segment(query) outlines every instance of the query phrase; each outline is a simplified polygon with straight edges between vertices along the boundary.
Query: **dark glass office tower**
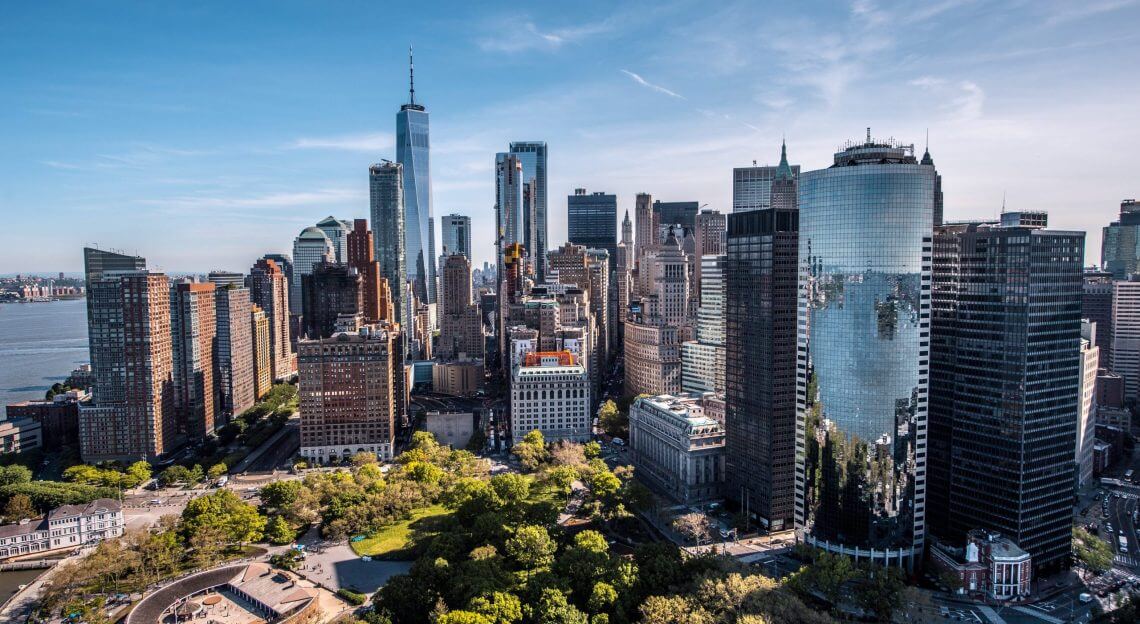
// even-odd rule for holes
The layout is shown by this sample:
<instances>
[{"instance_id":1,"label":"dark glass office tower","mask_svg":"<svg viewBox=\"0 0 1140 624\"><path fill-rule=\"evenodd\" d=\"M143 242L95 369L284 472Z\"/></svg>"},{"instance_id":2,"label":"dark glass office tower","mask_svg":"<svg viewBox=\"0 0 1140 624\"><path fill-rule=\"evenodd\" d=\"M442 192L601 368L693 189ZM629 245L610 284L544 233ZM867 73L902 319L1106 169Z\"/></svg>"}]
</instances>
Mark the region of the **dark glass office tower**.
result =
<instances>
[{"instance_id":1,"label":"dark glass office tower","mask_svg":"<svg viewBox=\"0 0 1140 624\"><path fill-rule=\"evenodd\" d=\"M410 331L405 283L406 270L405 261L406 257L404 245L405 239L403 167L398 163L384 161L369 167L370 193L370 214L375 250L375 259L379 262L381 276L388 281L395 318L405 333Z\"/></svg>"},{"instance_id":2,"label":"dark glass office tower","mask_svg":"<svg viewBox=\"0 0 1140 624\"><path fill-rule=\"evenodd\" d=\"M697 213L699 209L699 202L695 201L677 202L663 202L659 200L653 203L653 211L656 221L662 226L680 224L691 232L695 230Z\"/></svg>"},{"instance_id":3,"label":"dark glass office tower","mask_svg":"<svg viewBox=\"0 0 1140 624\"><path fill-rule=\"evenodd\" d=\"M331 262L321 262L314 265L311 273L302 277L304 337L311 339L326 338L331 337L335 330L337 317L342 314L351 315L364 313L362 279L360 273L354 268L346 264Z\"/></svg>"},{"instance_id":4,"label":"dark glass office tower","mask_svg":"<svg viewBox=\"0 0 1140 624\"><path fill-rule=\"evenodd\" d=\"M865 142L849 142L835 156L832 168L803 173L799 178L799 258L801 266L799 308L797 466L796 517L804 542L838 553L891 566L913 567L924 551L925 493L931 247L935 170L917 162L911 145L872 140L869 134Z\"/></svg>"},{"instance_id":5,"label":"dark glass office tower","mask_svg":"<svg viewBox=\"0 0 1140 624\"><path fill-rule=\"evenodd\" d=\"M410 80L409 101L401 106L396 118L396 136L397 162L402 165L403 173L402 177L404 206L404 265L407 280L412 283L414 293L421 303L434 303L436 299L436 259L434 255L434 237L430 163L429 114L423 104L416 102L411 61L411 51L409 49ZM393 281L393 293L397 290L396 285L403 282ZM379 227L373 222L374 231Z\"/></svg>"},{"instance_id":6,"label":"dark glass office tower","mask_svg":"<svg viewBox=\"0 0 1140 624\"><path fill-rule=\"evenodd\" d=\"M796 385L797 377L798 211L796 207L796 185L789 173L773 182L772 197L779 198L781 206L728 215L727 256L725 279L726 495L740 504L742 511L770 530L783 530L793 525L795 505L795 443L797 415Z\"/></svg>"},{"instance_id":7,"label":"dark glass office tower","mask_svg":"<svg viewBox=\"0 0 1140 624\"><path fill-rule=\"evenodd\" d=\"M609 253L610 270L613 270L617 251L617 207L616 196L600 192L588 194L585 189L578 188L573 195L568 196L568 238L571 243L585 246L588 249L606 249Z\"/></svg>"},{"instance_id":8,"label":"dark glass office tower","mask_svg":"<svg viewBox=\"0 0 1140 624\"><path fill-rule=\"evenodd\" d=\"M1114 279L1123 280L1128 279L1140 268L1140 216L1140 203L1133 199L1126 199L1121 202L1119 219L1103 228L1103 239L1101 264L1103 269L1111 273Z\"/></svg>"},{"instance_id":9,"label":"dark glass office tower","mask_svg":"<svg viewBox=\"0 0 1140 624\"><path fill-rule=\"evenodd\" d=\"M539 282L545 281L546 269L546 254L548 250L547 170L547 144L543 141L516 141L509 144L509 152L517 157L522 167L522 181L533 184L532 194L535 213L532 220L534 231L532 237L534 247L527 250L536 262L537 278Z\"/></svg>"},{"instance_id":10,"label":"dark glass office tower","mask_svg":"<svg viewBox=\"0 0 1140 624\"><path fill-rule=\"evenodd\" d=\"M1073 464L1080 391L1082 266L1085 233L974 223L945 225L937 229L934 272L931 379L931 486L943 481L948 487L931 488L930 511L935 534L960 545L967 531L978 528L997 531L1031 554L1037 571L1051 571L1068 566L1071 547Z\"/></svg>"}]
</instances>

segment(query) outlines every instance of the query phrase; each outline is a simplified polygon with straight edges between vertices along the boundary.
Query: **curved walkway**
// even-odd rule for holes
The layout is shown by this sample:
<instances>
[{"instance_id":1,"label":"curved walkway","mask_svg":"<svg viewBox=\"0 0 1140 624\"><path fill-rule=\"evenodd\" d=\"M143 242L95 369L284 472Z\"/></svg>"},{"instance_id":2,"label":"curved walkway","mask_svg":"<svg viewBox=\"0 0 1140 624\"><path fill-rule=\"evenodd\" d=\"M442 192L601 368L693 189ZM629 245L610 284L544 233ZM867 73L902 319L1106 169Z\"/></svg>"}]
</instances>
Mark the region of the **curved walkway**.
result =
<instances>
[{"instance_id":1,"label":"curved walkway","mask_svg":"<svg viewBox=\"0 0 1140 624\"><path fill-rule=\"evenodd\" d=\"M233 564L194 574L175 581L143 598L125 619L125 624L159 624L163 613L169 606L182 597L200 592L227 582L250 563L244 562L237 564Z\"/></svg>"}]
</instances>

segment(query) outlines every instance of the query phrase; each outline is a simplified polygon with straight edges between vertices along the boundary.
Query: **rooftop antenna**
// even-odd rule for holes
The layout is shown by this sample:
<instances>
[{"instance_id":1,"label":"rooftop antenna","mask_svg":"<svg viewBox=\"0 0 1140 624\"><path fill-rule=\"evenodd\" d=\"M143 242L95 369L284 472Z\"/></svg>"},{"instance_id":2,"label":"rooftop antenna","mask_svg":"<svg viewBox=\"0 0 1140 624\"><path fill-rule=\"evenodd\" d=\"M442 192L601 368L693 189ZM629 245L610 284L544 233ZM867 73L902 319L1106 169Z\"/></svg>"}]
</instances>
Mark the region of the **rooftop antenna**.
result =
<instances>
[{"instance_id":1,"label":"rooftop antenna","mask_svg":"<svg viewBox=\"0 0 1140 624\"><path fill-rule=\"evenodd\" d=\"M1004 214L1006 211L1006 192L1007 191L1003 190L1003 197L1001 209L1001 213Z\"/></svg>"},{"instance_id":2,"label":"rooftop antenna","mask_svg":"<svg viewBox=\"0 0 1140 624\"><path fill-rule=\"evenodd\" d=\"M414 72L413 53L412 46L409 45L409 69L410 91L410 96L409 103L415 105L414 96Z\"/></svg>"},{"instance_id":3,"label":"rooftop antenna","mask_svg":"<svg viewBox=\"0 0 1140 624\"><path fill-rule=\"evenodd\" d=\"M927 127L926 131L925 144L925 151L929 153L929 130Z\"/></svg>"},{"instance_id":4,"label":"rooftop antenna","mask_svg":"<svg viewBox=\"0 0 1140 624\"><path fill-rule=\"evenodd\" d=\"M869 144L871 143L871 138L870 127L866 127L866 143Z\"/></svg>"}]
</instances>

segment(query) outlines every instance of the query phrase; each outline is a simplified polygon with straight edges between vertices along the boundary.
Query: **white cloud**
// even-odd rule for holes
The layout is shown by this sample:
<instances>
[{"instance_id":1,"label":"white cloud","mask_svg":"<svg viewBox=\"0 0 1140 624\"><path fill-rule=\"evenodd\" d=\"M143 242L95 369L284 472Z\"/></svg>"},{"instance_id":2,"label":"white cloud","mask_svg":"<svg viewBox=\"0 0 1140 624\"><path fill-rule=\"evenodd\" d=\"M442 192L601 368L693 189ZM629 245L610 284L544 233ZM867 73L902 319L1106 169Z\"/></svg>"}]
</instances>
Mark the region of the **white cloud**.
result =
<instances>
[{"instance_id":1,"label":"white cloud","mask_svg":"<svg viewBox=\"0 0 1140 624\"><path fill-rule=\"evenodd\" d=\"M161 198L136 200L140 204L188 210L206 210L218 208L277 208L307 206L324 206L334 203L340 203L364 200L367 196L366 189L350 188L328 188L311 191L289 191L273 192L254 195L223 196L215 195L186 195Z\"/></svg>"},{"instance_id":2,"label":"white cloud","mask_svg":"<svg viewBox=\"0 0 1140 624\"><path fill-rule=\"evenodd\" d=\"M975 82L968 80L953 82L946 79L930 76L923 76L909 81L910 85L918 87L930 93L938 103L938 108L944 112L949 119L959 121L974 121L982 118L986 95L983 89Z\"/></svg>"},{"instance_id":3,"label":"white cloud","mask_svg":"<svg viewBox=\"0 0 1140 624\"><path fill-rule=\"evenodd\" d=\"M361 152L378 152L388 150L394 147L394 136L389 133L370 133L366 134L344 135L329 137L301 138L295 140L289 147L295 149L316 149Z\"/></svg>"},{"instance_id":4,"label":"white cloud","mask_svg":"<svg viewBox=\"0 0 1140 624\"><path fill-rule=\"evenodd\" d=\"M484 52L506 52L513 53L536 49L556 50L567 44L578 42L591 37L611 31L615 28L617 21L613 16L602 21L569 26L547 30L541 28L533 22L526 22L520 25L517 21L508 21L504 24L495 28L495 33L480 38L475 42Z\"/></svg>"},{"instance_id":5,"label":"white cloud","mask_svg":"<svg viewBox=\"0 0 1140 624\"><path fill-rule=\"evenodd\" d=\"M620 69L620 71L632 79L638 84L671 97L684 100L685 97L667 88L650 82L646 80L638 74L625 69Z\"/></svg>"}]
</instances>

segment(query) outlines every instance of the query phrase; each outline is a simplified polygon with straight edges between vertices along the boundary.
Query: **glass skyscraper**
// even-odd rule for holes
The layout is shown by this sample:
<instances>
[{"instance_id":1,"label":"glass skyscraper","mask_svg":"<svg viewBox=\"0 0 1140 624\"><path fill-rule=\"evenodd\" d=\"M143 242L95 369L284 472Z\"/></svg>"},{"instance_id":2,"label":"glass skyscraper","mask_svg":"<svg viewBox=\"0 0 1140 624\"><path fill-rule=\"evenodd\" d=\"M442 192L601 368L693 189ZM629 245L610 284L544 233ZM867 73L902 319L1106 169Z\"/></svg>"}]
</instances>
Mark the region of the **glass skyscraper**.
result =
<instances>
[{"instance_id":1,"label":"glass skyscraper","mask_svg":"<svg viewBox=\"0 0 1140 624\"><path fill-rule=\"evenodd\" d=\"M918 164L911 146L871 140L869 133L866 142L848 144L836 154L831 168L803 173L799 178L799 260L801 268L798 319L798 417L796 437L796 521L803 541L828 550L886 565L912 567L923 552L925 533L925 450L929 370L931 249L935 172L932 166Z\"/></svg>"},{"instance_id":2,"label":"glass skyscraper","mask_svg":"<svg viewBox=\"0 0 1140 624\"><path fill-rule=\"evenodd\" d=\"M1103 229L1103 238L1101 263L1104 270L1112 274L1113 279L1122 280L1129 279L1137 271L1140 261L1140 203L1133 199L1126 199L1121 202L1119 219Z\"/></svg>"},{"instance_id":3,"label":"glass skyscraper","mask_svg":"<svg viewBox=\"0 0 1140 624\"><path fill-rule=\"evenodd\" d=\"M568 238L571 243L582 245L589 249L606 249L609 253L610 270L613 270L617 251L617 204L615 195L598 192L587 194L586 190L578 188L573 195L568 196Z\"/></svg>"},{"instance_id":4,"label":"glass skyscraper","mask_svg":"<svg viewBox=\"0 0 1140 624\"><path fill-rule=\"evenodd\" d=\"M1068 565L1071 549L1074 459L1081 384L1081 307L1084 233L990 223L945 224L935 230L934 251L930 408L930 490L928 500L931 533L959 547L969 531L979 529L998 532L1032 555L1035 569L1053 571Z\"/></svg>"},{"instance_id":5,"label":"glass skyscraper","mask_svg":"<svg viewBox=\"0 0 1140 624\"><path fill-rule=\"evenodd\" d=\"M431 228L432 202L430 168L429 116L424 106L414 101L414 80L410 82L409 102L403 105L397 114L396 133L397 162L403 166L403 188L405 221L405 260L406 278L413 283L413 291L422 303L434 303L436 299L436 278L435 259L432 255L434 233ZM401 286L392 284L393 293Z\"/></svg>"},{"instance_id":6,"label":"glass skyscraper","mask_svg":"<svg viewBox=\"0 0 1140 624\"><path fill-rule=\"evenodd\" d=\"M534 241L536 248L527 250L535 260L537 277L540 284L545 278L547 261L546 256L548 249L547 168L547 144L542 141L522 141L509 143L509 152L518 158L522 166L522 179L524 183L533 183L535 216L527 222L533 222L535 230L532 236L526 239Z\"/></svg>"},{"instance_id":7,"label":"glass skyscraper","mask_svg":"<svg viewBox=\"0 0 1140 624\"><path fill-rule=\"evenodd\" d=\"M456 214L443 216L441 230L443 247L442 251L444 256L455 254L461 254L471 260L472 256L471 222L470 217Z\"/></svg>"},{"instance_id":8,"label":"glass skyscraper","mask_svg":"<svg viewBox=\"0 0 1140 624\"><path fill-rule=\"evenodd\" d=\"M405 216L402 174L404 168L398 163L386 161L369 167L370 191L370 215L373 233L375 257L380 266L380 274L388 283L396 320L405 334L410 331L405 283L406 275L404 245Z\"/></svg>"}]
</instances>

